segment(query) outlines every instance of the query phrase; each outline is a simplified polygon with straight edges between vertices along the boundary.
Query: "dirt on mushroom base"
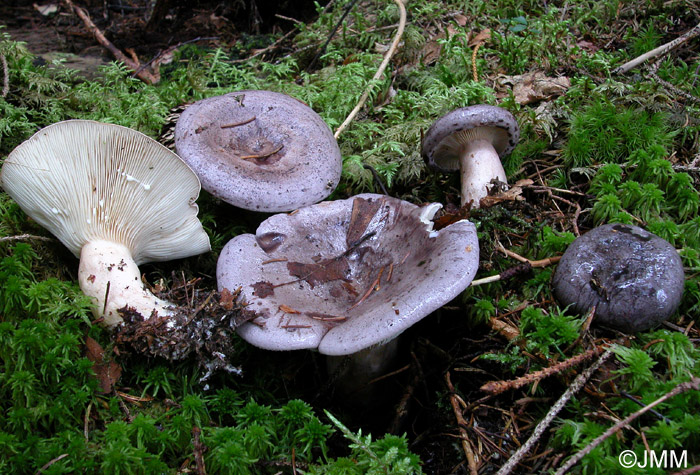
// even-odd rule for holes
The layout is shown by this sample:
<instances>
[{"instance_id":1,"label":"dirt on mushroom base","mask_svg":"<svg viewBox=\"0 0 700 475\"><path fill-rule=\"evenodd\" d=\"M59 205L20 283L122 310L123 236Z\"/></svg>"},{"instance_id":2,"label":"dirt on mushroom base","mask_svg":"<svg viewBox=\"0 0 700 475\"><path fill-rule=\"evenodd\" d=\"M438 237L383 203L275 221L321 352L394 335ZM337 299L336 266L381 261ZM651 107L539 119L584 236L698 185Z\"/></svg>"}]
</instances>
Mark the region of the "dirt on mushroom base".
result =
<instances>
[{"instance_id":1,"label":"dirt on mushroom base","mask_svg":"<svg viewBox=\"0 0 700 475\"><path fill-rule=\"evenodd\" d=\"M117 328L114 335L114 340L122 353L147 354L164 358L171 361L182 360L194 355L198 365L207 371L200 381L205 381L215 373L222 371L238 374L242 371L227 360L234 352L233 344L235 329L242 324L256 317L255 313L247 309L239 299L240 291L230 292L226 290L220 292L197 288L201 279L183 280L174 279L174 285L168 289L158 286L152 291L156 296L174 303L180 312L166 317L153 316L147 319L133 308L125 307L119 311L125 322Z\"/></svg>"}]
</instances>

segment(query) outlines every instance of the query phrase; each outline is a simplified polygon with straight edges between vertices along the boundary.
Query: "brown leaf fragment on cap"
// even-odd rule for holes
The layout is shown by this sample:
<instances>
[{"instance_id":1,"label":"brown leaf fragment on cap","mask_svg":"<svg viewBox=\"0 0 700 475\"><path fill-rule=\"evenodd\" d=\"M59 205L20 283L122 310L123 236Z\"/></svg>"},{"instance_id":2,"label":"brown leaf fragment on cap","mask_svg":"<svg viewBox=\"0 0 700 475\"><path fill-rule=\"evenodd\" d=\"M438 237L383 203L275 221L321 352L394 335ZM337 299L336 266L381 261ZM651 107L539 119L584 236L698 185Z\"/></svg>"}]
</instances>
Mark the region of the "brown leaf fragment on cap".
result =
<instances>
[{"instance_id":1,"label":"brown leaf fragment on cap","mask_svg":"<svg viewBox=\"0 0 700 475\"><path fill-rule=\"evenodd\" d=\"M278 309L285 313L292 314L300 314L300 312L284 304L280 304Z\"/></svg>"},{"instance_id":2,"label":"brown leaf fragment on cap","mask_svg":"<svg viewBox=\"0 0 700 475\"><path fill-rule=\"evenodd\" d=\"M92 368L99 382L101 393L111 393L114 386L121 376L121 366L113 360L105 360L104 350L98 342L92 338L88 336L85 341L86 347L86 356L93 364Z\"/></svg>"},{"instance_id":3,"label":"brown leaf fragment on cap","mask_svg":"<svg viewBox=\"0 0 700 475\"><path fill-rule=\"evenodd\" d=\"M363 237L371 221L381 206L381 200L368 200L361 198L355 198L353 201L350 223L348 227L347 236L346 240L348 249L352 247Z\"/></svg>"},{"instance_id":4,"label":"brown leaf fragment on cap","mask_svg":"<svg viewBox=\"0 0 700 475\"><path fill-rule=\"evenodd\" d=\"M274 288L273 284L267 281L261 281L251 284L254 290L253 295L254 295L260 298L265 298L274 294Z\"/></svg>"},{"instance_id":5,"label":"brown leaf fragment on cap","mask_svg":"<svg viewBox=\"0 0 700 475\"><path fill-rule=\"evenodd\" d=\"M334 258L323 260L318 263L311 263L307 264L298 262L288 262L287 266L289 274L305 281L313 288L319 284L326 283L331 281L340 280L348 281L347 277L350 273L350 268L347 259L341 256L341 258Z\"/></svg>"}]
</instances>

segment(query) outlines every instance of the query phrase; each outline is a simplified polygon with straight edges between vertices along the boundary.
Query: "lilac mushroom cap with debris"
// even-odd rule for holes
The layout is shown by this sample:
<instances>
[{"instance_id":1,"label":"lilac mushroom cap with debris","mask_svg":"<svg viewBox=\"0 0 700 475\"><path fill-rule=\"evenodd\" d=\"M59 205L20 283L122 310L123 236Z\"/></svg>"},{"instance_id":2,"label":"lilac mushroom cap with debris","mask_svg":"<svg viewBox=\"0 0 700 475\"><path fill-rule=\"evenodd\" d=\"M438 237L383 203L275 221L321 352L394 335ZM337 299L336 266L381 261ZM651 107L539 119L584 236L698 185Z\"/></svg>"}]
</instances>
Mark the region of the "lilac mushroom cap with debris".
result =
<instances>
[{"instance_id":1,"label":"lilac mushroom cap with debris","mask_svg":"<svg viewBox=\"0 0 700 475\"><path fill-rule=\"evenodd\" d=\"M203 188L216 197L235 206L253 211L270 212L289 211L321 201L334 190L340 179L342 168L341 152L329 127L317 113L300 101L285 94L269 91L245 90L198 101L184 110L175 127L175 143L178 154L188 163L201 179Z\"/></svg>"},{"instance_id":2,"label":"lilac mushroom cap with debris","mask_svg":"<svg viewBox=\"0 0 700 475\"><path fill-rule=\"evenodd\" d=\"M325 355L349 355L390 340L455 297L470 284L478 267L479 249L475 226L464 219L437 231L433 231L431 219L441 205L433 204L423 207L383 195L363 194L345 200L329 201L303 208L294 213L273 215L262 223L255 234L238 235L224 247L217 263L218 289L240 290L250 310L256 311L258 318L237 328L240 335L251 344L269 350L315 349Z\"/></svg>"},{"instance_id":3,"label":"lilac mushroom cap with debris","mask_svg":"<svg viewBox=\"0 0 700 475\"><path fill-rule=\"evenodd\" d=\"M679 306L684 286L684 272L682 262L676 250L669 242L636 226L621 224L607 224L593 229L575 240L565 252L558 264L553 280L554 295L562 305L570 305L573 310L583 314L595 306L594 321L630 333L648 330L669 318Z\"/></svg>"},{"instance_id":4,"label":"lilac mushroom cap with debris","mask_svg":"<svg viewBox=\"0 0 700 475\"><path fill-rule=\"evenodd\" d=\"M11 152L2 167L0 182L5 190L29 216L59 239L80 261L78 277L81 289L95 301L94 313L107 327L114 327L123 321L121 314L125 309L136 311L145 319L155 316L166 317L178 311L172 304L156 297L144 287L137 265L145 262L171 260L210 251L209 239L197 217L198 208L195 203L200 190L199 180L189 167L174 153L147 136L129 128L85 120L70 120L51 125L39 131Z\"/></svg>"},{"instance_id":5,"label":"lilac mushroom cap with debris","mask_svg":"<svg viewBox=\"0 0 700 475\"><path fill-rule=\"evenodd\" d=\"M507 178L500 158L509 155L519 140L519 128L516 120L510 112L500 107L488 105L475 105L453 110L436 121L425 134L422 144L422 155L426 163L433 168L445 172L460 171L461 179L461 207L470 202L473 208L479 208L481 199L487 196L494 180L507 184Z\"/></svg>"}]
</instances>

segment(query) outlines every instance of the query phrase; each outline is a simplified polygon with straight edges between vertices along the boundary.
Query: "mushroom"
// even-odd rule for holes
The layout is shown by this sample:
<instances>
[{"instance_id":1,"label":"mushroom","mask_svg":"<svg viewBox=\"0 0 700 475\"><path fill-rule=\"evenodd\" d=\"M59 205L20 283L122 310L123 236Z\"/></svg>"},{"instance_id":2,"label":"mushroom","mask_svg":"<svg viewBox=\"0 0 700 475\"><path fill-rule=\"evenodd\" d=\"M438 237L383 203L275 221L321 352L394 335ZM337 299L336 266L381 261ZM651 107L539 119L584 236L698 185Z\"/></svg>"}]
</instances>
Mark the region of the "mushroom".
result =
<instances>
[{"instance_id":1,"label":"mushroom","mask_svg":"<svg viewBox=\"0 0 700 475\"><path fill-rule=\"evenodd\" d=\"M142 283L138 265L146 262L176 259L210 251L209 239L196 216L199 207L195 204L200 188L199 179L177 155L147 136L125 127L85 120L70 120L51 125L39 131L11 152L1 169L0 182L5 190L29 216L59 239L80 261L78 277L82 291L95 300L94 315L110 328L122 322L121 312L128 309L139 313L145 318L172 315L177 309L170 303L154 296Z\"/></svg>"},{"instance_id":2,"label":"mushroom","mask_svg":"<svg viewBox=\"0 0 700 475\"><path fill-rule=\"evenodd\" d=\"M679 306L684 286L684 272L682 262L674 247L663 239L636 226L621 224L607 224L593 229L575 240L566 251L559 262L553 278L554 295L562 305L570 305L573 310L579 313L585 313L595 306L595 318L597 322L629 333L647 330L669 318Z\"/></svg>"},{"instance_id":3,"label":"mushroom","mask_svg":"<svg viewBox=\"0 0 700 475\"><path fill-rule=\"evenodd\" d=\"M423 138L422 147L422 155L428 165L440 171L447 172L460 170L461 178L461 207L470 202L473 208L479 208L481 199L488 195L495 180L503 184L507 184L507 178L499 157L505 157L512 151L519 139L519 126L511 113L499 107L487 105L475 105L454 110L437 120L429 129Z\"/></svg>"},{"instance_id":4,"label":"mushroom","mask_svg":"<svg viewBox=\"0 0 700 475\"><path fill-rule=\"evenodd\" d=\"M185 109L175 127L175 143L177 152L192 168L200 178L204 189L224 201L244 209L267 212L289 211L319 202L328 196L338 184L342 169L340 149L328 125L309 107L300 101L284 94L268 91L245 90L199 101Z\"/></svg>"},{"instance_id":5,"label":"mushroom","mask_svg":"<svg viewBox=\"0 0 700 475\"><path fill-rule=\"evenodd\" d=\"M291 213L274 215L261 223L255 234L238 235L223 248L217 264L218 289L241 290L241 294L258 317L236 329L240 336L253 345L272 350L317 349L321 354L338 356L356 354L366 349L379 347L455 297L469 285L477 270L479 251L476 230L472 223L462 220L433 232L431 219L441 205L433 204L423 207L383 195L364 194L343 200L323 202Z\"/></svg>"}]
</instances>

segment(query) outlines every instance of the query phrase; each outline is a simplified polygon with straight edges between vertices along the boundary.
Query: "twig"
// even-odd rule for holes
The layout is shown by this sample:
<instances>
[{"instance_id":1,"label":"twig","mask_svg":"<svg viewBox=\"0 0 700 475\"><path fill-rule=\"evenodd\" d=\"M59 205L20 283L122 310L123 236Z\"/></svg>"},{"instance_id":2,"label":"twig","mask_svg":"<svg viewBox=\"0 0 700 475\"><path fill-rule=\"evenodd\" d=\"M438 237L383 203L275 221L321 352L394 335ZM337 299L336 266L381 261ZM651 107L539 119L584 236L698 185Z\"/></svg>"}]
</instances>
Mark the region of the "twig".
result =
<instances>
[{"instance_id":1,"label":"twig","mask_svg":"<svg viewBox=\"0 0 700 475\"><path fill-rule=\"evenodd\" d=\"M20 235L16 235L12 236L0 237L0 242L3 242L19 240L34 240L47 241L51 241L54 239L49 237L39 236L27 234Z\"/></svg>"},{"instance_id":2,"label":"twig","mask_svg":"<svg viewBox=\"0 0 700 475\"><path fill-rule=\"evenodd\" d=\"M372 166L365 164L362 167L368 170L372 173L374 181L380 188L383 193L383 194L388 196L389 194L381 179L381 178L378 173Z\"/></svg>"},{"instance_id":3,"label":"twig","mask_svg":"<svg viewBox=\"0 0 700 475\"><path fill-rule=\"evenodd\" d=\"M240 126L245 125L255 120L256 120L256 116L253 116L249 118L239 122L221 125L220 124L220 128L224 129L227 128L231 128Z\"/></svg>"},{"instance_id":4,"label":"twig","mask_svg":"<svg viewBox=\"0 0 700 475\"><path fill-rule=\"evenodd\" d=\"M334 137L337 139L342 131L348 126L363 106L367 99L375 83L383 74L391 58L395 52L402 37L406 22L406 11L403 0L394 0L398 7L400 12L400 17L399 26L392 43L377 71L360 98L357 104L345 120L335 132Z\"/></svg>"},{"instance_id":5,"label":"twig","mask_svg":"<svg viewBox=\"0 0 700 475\"><path fill-rule=\"evenodd\" d=\"M332 39L335 35L340 26L346 17L349 13L354 7L358 0L352 0L352 2L348 5L338 21L329 35L326 41L320 49L316 53L306 68L306 71L309 71L314 66L316 62L325 51L328 45ZM327 6L334 2L329 2Z\"/></svg>"},{"instance_id":6,"label":"twig","mask_svg":"<svg viewBox=\"0 0 700 475\"><path fill-rule=\"evenodd\" d=\"M241 156L239 158L243 160L257 159L266 158L277 153L282 149L284 145L282 144L271 151L260 154L257 154Z\"/></svg>"},{"instance_id":7,"label":"twig","mask_svg":"<svg viewBox=\"0 0 700 475\"><path fill-rule=\"evenodd\" d=\"M523 274L530 272L533 267L529 262L523 262L502 272L498 274L489 276L479 279L473 280L470 284L470 286L475 286L482 285L490 283L497 281L504 280L514 277L518 275Z\"/></svg>"},{"instance_id":8,"label":"twig","mask_svg":"<svg viewBox=\"0 0 700 475\"><path fill-rule=\"evenodd\" d=\"M660 67L661 61L658 61L650 67L648 72L650 77L675 94L696 103L700 103L700 98L697 97L687 92L682 90L669 82L662 79L657 75L658 68Z\"/></svg>"},{"instance_id":9,"label":"twig","mask_svg":"<svg viewBox=\"0 0 700 475\"><path fill-rule=\"evenodd\" d=\"M538 424L530 437L501 468L496 475L505 475L510 474L520 461L530 450L534 446L556 416L564 407L573 395L580 390L591 376L612 354L611 350L607 349L591 366L581 373L553 406L547 414Z\"/></svg>"},{"instance_id":10,"label":"twig","mask_svg":"<svg viewBox=\"0 0 700 475\"><path fill-rule=\"evenodd\" d=\"M39 469L36 473L37 475L42 473L48 468L55 463L61 460L69 455L68 453L64 453L53 459L48 462Z\"/></svg>"},{"instance_id":11,"label":"twig","mask_svg":"<svg viewBox=\"0 0 700 475\"><path fill-rule=\"evenodd\" d=\"M194 455L196 466L196 473L199 475L206 475L206 468L203 456L203 454L206 449L200 438L201 433L201 429L195 425L192 429L193 443L194 451Z\"/></svg>"},{"instance_id":12,"label":"twig","mask_svg":"<svg viewBox=\"0 0 700 475\"><path fill-rule=\"evenodd\" d=\"M478 83L478 75L476 63L477 55L477 53L479 49L483 43L482 41L478 41L474 47L472 54L472 64L473 80Z\"/></svg>"},{"instance_id":13,"label":"twig","mask_svg":"<svg viewBox=\"0 0 700 475\"><path fill-rule=\"evenodd\" d=\"M505 249L503 245L499 242L496 243L497 248L507 256L515 259L519 261L524 263L528 263L531 267L535 268L539 268L546 267L553 264L558 262L561 258L561 256L555 256L539 260L530 260L512 251Z\"/></svg>"},{"instance_id":14,"label":"twig","mask_svg":"<svg viewBox=\"0 0 700 475\"><path fill-rule=\"evenodd\" d=\"M90 443L89 442L89 420L92 406L92 402L90 402L87 407L84 419L84 436L86 444Z\"/></svg>"},{"instance_id":15,"label":"twig","mask_svg":"<svg viewBox=\"0 0 700 475\"><path fill-rule=\"evenodd\" d=\"M140 64L127 57L127 56L105 37L101 30L94 24L85 10L80 7L75 6L71 0L62 0L65 5L78 16L100 44L109 50L116 59L122 62L133 71L140 71L136 75L138 78L149 84L156 84L159 78L151 72L144 70L139 70Z\"/></svg>"},{"instance_id":16,"label":"twig","mask_svg":"<svg viewBox=\"0 0 700 475\"><path fill-rule=\"evenodd\" d=\"M555 374L558 374L591 358L599 353L600 349L596 347L573 357L543 369L509 381L491 381L481 386L481 390L490 394L495 395L502 393L509 390L517 389L528 384L535 382Z\"/></svg>"},{"instance_id":17,"label":"twig","mask_svg":"<svg viewBox=\"0 0 700 475\"><path fill-rule=\"evenodd\" d=\"M612 71L612 74L619 74L627 72L647 60L664 54L683 43L695 37L700 35L700 23L687 32L674 40L643 54L632 60L625 63Z\"/></svg>"},{"instance_id":18,"label":"twig","mask_svg":"<svg viewBox=\"0 0 700 475\"><path fill-rule=\"evenodd\" d=\"M1 97L6 97L9 92L9 73L7 61L4 55L0 51L0 63L2 64L3 76L3 85Z\"/></svg>"},{"instance_id":19,"label":"twig","mask_svg":"<svg viewBox=\"0 0 700 475\"><path fill-rule=\"evenodd\" d=\"M469 426L463 416L455 389L451 381L449 370L445 375L445 379L450 396L450 402L458 424L463 449L468 462L469 470L471 475L477 475L478 471L475 457L471 445L466 428Z\"/></svg>"},{"instance_id":20,"label":"twig","mask_svg":"<svg viewBox=\"0 0 700 475\"><path fill-rule=\"evenodd\" d=\"M636 419L656 406L675 396L691 390L700 391L700 377L693 377L690 381L678 384L677 386L650 404L621 420L611 427L568 460L554 475L562 475L568 472L572 467L604 441L611 436L616 433Z\"/></svg>"},{"instance_id":21,"label":"twig","mask_svg":"<svg viewBox=\"0 0 700 475\"><path fill-rule=\"evenodd\" d=\"M169 47L164 50L159 51L152 59L145 63L141 65L132 73L132 77L137 77L139 73L145 69L155 64L155 67L159 67L163 60L160 60L161 57L168 55L172 53L182 46L200 41L211 41L218 40L218 37L198 37L193 39L183 42L177 44ZM150 69L154 69L153 67Z\"/></svg>"},{"instance_id":22,"label":"twig","mask_svg":"<svg viewBox=\"0 0 700 475\"><path fill-rule=\"evenodd\" d=\"M688 468L672 474L670 475L691 475L700 472L700 465L696 465L696 466Z\"/></svg>"}]
</instances>

